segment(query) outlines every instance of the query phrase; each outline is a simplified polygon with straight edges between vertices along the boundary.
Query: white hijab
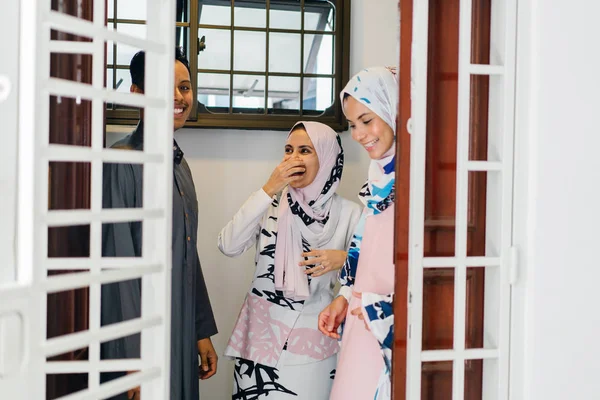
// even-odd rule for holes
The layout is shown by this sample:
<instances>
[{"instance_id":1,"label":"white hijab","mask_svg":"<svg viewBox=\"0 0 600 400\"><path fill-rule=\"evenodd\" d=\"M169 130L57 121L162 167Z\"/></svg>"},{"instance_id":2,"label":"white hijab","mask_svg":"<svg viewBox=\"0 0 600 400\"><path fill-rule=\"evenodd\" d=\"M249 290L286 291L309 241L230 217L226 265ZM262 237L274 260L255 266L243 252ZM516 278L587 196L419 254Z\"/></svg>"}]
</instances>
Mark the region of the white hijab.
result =
<instances>
[{"instance_id":1,"label":"white hijab","mask_svg":"<svg viewBox=\"0 0 600 400\"><path fill-rule=\"evenodd\" d=\"M313 182L304 188L296 189L288 186L283 192L279 204L277 236L275 255L275 288L284 292L284 296L298 300L306 300L310 294L307 276L298 264L302 260L303 244L303 239L307 242L311 249L317 249L322 247L330 241L334 234L339 221L341 210L341 199L335 193L340 181L343 169L344 157L340 139L336 132L326 125L316 122L298 122L290 132L299 125L303 125L315 149L319 162L319 170Z\"/></svg>"}]
</instances>

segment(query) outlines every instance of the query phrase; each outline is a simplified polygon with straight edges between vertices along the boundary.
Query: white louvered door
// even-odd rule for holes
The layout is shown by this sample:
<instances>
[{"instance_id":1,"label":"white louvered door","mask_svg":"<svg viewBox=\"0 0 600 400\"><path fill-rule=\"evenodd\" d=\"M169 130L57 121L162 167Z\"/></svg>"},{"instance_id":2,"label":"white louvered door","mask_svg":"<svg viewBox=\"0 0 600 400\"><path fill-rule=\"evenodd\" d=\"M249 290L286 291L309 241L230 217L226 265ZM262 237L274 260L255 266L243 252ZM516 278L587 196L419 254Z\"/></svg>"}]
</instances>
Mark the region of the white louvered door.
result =
<instances>
[{"instance_id":1,"label":"white louvered door","mask_svg":"<svg viewBox=\"0 0 600 400\"><path fill-rule=\"evenodd\" d=\"M16 220L16 281L10 283L0 282L0 355L0 397L10 399L44 399L47 374L87 374L87 389L62 397L62 399L102 399L141 385L143 398L163 400L169 397L171 229L173 116L172 110L175 27L175 0L147 0L147 36L141 39L105 28L105 1L93 1L93 22L63 13L51 8L51 0L21 0L17 21L20 55L18 89L18 202ZM90 208L77 210L48 210L49 164L58 162L88 163L90 167ZM105 162L143 164L144 177L143 209L102 209L102 169ZM105 46L115 44L146 50L146 95L114 92L105 88ZM91 145L87 147L49 143L50 97L91 103L92 135ZM104 149L104 113L106 102L145 109L146 138L143 152ZM47 339L46 324L51 315L46 315L47 299L52 293L89 287L89 330ZM140 318L102 327L100 321L100 290L102 284L137 278L142 279L142 314ZM143 255L139 258L103 258L101 252L102 223L141 221L143 225ZM87 224L90 233L89 258L48 258L48 229L55 227L69 227ZM89 55L92 60L91 84L50 77L50 54ZM139 332L142 338L141 359L100 360L100 343ZM87 347L89 359L77 361L48 361L47 358ZM100 373L110 371L140 371L101 386ZM51 40L51 30L89 38L89 42ZM70 272L51 276L48 272L57 270Z\"/></svg>"},{"instance_id":2,"label":"white louvered door","mask_svg":"<svg viewBox=\"0 0 600 400\"><path fill-rule=\"evenodd\" d=\"M512 246L512 210L516 27L516 0L489 0L490 16L489 64L474 63L472 51L473 34L477 18L473 13L473 0L458 0L458 73L456 145L456 165L445 165L446 170L455 168L456 184L455 210L452 219L454 245L448 256L425 256L426 249L434 245L424 240L431 225L426 226L426 190L432 179L427 178L426 167L431 149L428 145L428 115L431 111L428 96L430 57L439 37L429 37L433 0L414 0L413 4L411 145L409 248L409 337L407 353L407 399L508 399L508 385L511 281L514 267L514 250ZM425 315L424 299L426 295L424 284L431 276L430 271L441 271L437 279L453 282L443 296L449 301L439 303L439 307L447 307L452 319L449 343L436 343L437 349L424 348L424 330L437 326L430 315ZM468 236L471 229L470 202L471 178L476 173L485 175L485 252L474 256L468 254ZM482 317L474 323L482 326L482 346L466 346L469 306L468 301L469 276L476 268L485 272L485 281L482 285ZM487 102L487 155L481 159L473 159L471 150L473 129L471 114L474 102ZM476 394L470 387L465 371L474 365L481 365L482 370ZM484 98L474 91L473 77L489 77L489 91ZM436 387L435 378L423 383L424 377L434 375L443 380L448 377L448 385ZM451 73L445 81L456 79ZM445 141L437 146L452 146Z\"/></svg>"}]
</instances>

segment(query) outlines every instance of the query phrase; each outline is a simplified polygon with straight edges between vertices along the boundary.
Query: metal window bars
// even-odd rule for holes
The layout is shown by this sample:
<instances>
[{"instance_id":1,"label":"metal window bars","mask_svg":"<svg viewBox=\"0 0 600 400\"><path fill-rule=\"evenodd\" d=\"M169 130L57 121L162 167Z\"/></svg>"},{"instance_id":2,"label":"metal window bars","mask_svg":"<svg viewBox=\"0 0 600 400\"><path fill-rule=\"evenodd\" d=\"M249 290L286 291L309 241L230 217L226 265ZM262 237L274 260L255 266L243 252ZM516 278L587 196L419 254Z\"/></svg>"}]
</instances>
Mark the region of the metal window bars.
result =
<instances>
[{"instance_id":1,"label":"metal window bars","mask_svg":"<svg viewBox=\"0 0 600 400\"><path fill-rule=\"evenodd\" d=\"M341 128L345 125L338 104L337 95L348 76L349 8L340 1L301 0L297 1L275 0L260 1L246 0L191 0L184 20L176 23L179 30L188 30L182 36L189 39L188 54L190 60L192 85L198 88L197 96L214 97L214 104L205 104L205 100L195 102L188 126L287 128L300 117L318 120ZM279 53L269 51L276 39L281 40L286 35L299 37L298 49L299 71L284 71L271 68L270 61ZM233 57L244 35L261 36L255 44L264 46L264 57L253 58L252 62L261 62L261 68L251 68ZM236 23L236 12L240 10L261 10L264 14L263 25L257 26ZM298 13L300 23L295 27L285 27L273 24L272 10ZM112 62L107 63L107 70L113 86L117 84L127 67L123 62L117 62L117 48L114 46ZM118 0L111 0L113 11L108 21L116 30L119 25L143 26L143 19L122 19L117 12ZM107 115L111 123L132 123L133 111L113 106ZM315 69L317 56L324 47L331 46L330 65L326 72ZM229 15L226 21L201 21L201 17L209 12L208 7L228 10ZM196 44L202 36L206 37L207 53L219 48L219 54L204 54L195 51ZM317 108L312 100L315 96L330 97L331 101L327 106ZM318 16L318 23L305 27L305 15ZM290 100L274 106L272 102L281 98ZM216 58L222 61L218 66L213 65ZM244 37L244 43L250 41L249 37ZM215 43L215 37L224 39ZM242 100L244 104L235 105Z\"/></svg>"}]
</instances>

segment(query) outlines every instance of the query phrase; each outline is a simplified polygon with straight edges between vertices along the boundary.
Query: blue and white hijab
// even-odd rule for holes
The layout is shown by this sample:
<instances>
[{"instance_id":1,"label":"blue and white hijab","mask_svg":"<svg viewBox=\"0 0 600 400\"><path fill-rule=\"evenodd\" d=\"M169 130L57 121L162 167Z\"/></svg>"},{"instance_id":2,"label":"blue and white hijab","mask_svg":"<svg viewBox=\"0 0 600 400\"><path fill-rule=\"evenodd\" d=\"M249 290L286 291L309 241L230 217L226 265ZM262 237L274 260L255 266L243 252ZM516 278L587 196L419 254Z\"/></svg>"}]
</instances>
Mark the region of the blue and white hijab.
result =
<instances>
[{"instance_id":1,"label":"blue and white hijab","mask_svg":"<svg viewBox=\"0 0 600 400\"><path fill-rule=\"evenodd\" d=\"M353 286L356 275L366 220L369 216L379 214L395 203L395 144L390 149L381 159L371 161L368 178L359 193L359 199L365 206L359 222L357 226L349 249L347 261L340 271L340 283L345 286ZM340 94L343 106L345 97L351 96L375 113L396 132L396 121L398 102L398 84L396 68L388 67L374 67L362 70L351 79ZM382 295L371 293L362 293L362 304L369 328L380 344L384 361L384 368L381 374L376 394L375 399L391 399L391 383L390 378L393 336L393 294Z\"/></svg>"},{"instance_id":2,"label":"blue and white hijab","mask_svg":"<svg viewBox=\"0 0 600 400\"><path fill-rule=\"evenodd\" d=\"M348 258L340 273L340 280L343 285L352 285L354 281L366 219L370 215L376 215L382 212L395 202L395 146L392 146L382 159L371 161L369 169L368 179L359 192L359 199L365 206L364 210L355 232L348 254ZM352 78L340 94L342 105L346 96L351 96L375 113L396 132L396 120L398 100L398 82L395 68L385 67L374 67L362 70Z\"/></svg>"}]
</instances>

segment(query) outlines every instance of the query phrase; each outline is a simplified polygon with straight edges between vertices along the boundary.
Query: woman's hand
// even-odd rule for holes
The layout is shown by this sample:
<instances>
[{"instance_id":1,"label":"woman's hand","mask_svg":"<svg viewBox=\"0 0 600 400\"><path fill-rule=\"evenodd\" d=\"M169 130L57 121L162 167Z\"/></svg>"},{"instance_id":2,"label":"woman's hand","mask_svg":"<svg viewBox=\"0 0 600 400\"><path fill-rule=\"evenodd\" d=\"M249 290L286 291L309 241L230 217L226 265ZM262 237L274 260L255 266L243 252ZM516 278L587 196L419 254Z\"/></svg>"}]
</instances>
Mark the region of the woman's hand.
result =
<instances>
[{"instance_id":1,"label":"woman's hand","mask_svg":"<svg viewBox=\"0 0 600 400\"><path fill-rule=\"evenodd\" d=\"M351 311L351 315L358 317L358 319L362 320L364 324L367 331L370 331L370 329L364 317L361 307L357 307Z\"/></svg>"},{"instance_id":2,"label":"woman's hand","mask_svg":"<svg viewBox=\"0 0 600 400\"><path fill-rule=\"evenodd\" d=\"M317 277L332 271L341 269L345 262L347 257L347 252L340 250L313 250L309 252L302 253L302 257L311 257L310 259L301 261L298 266L307 266L311 265L315 267L305 270L305 274L312 274L313 277Z\"/></svg>"},{"instance_id":3,"label":"woman's hand","mask_svg":"<svg viewBox=\"0 0 600 400\"><path fill-rule=\"evenodd\" d=\"M325 335L332 338L338 339L341 337L337 332L339 326L345 319L348 308L348 301L342 296L338 296L319 314L318 321L318 329Z\"/></svg>"},{"instance_id":4,"label":"woman's hand","mask_svg":"<svg viewBox=\"0 0 600 400\"><path fill-rule=\"evenodd\" d=\"M293 175L297 173L303 173L306 169L303 162L297 159L288 158L290 159L284 159L273 171L269 179L262 188L267 194L271 197L285 188L289 183L302 178L302 175Z\"/></svg>"}]
</instances>

